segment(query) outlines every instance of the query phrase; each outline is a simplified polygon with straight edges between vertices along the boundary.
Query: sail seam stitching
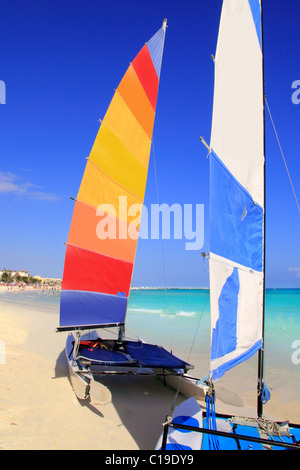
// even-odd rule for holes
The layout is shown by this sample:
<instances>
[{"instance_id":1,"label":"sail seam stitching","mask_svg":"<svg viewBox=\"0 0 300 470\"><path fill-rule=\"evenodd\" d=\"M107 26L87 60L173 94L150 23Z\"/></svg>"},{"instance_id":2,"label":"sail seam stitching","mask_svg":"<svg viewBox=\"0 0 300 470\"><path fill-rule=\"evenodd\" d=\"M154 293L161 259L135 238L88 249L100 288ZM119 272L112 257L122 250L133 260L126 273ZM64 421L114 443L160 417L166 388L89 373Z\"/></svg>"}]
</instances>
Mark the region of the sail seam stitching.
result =
<instances>
[{"instance_id":1,"label":"sail seam stitching","mask_svg":"<svg viewBox=\"0 0 300 470\"><path fill-rule=\"evenodd\" d=\"M133 265L133 263L129 261L124 260L120 258L116 258L112 256L108 255L89 249L75 245L70 243L66 243L66 246L68 246L79 249L85 251L111 259L125 263L129 265Z\"/></svg>"},{"instance_id":2,"label":"sail seam stitching","mask_svg":"<svg viewBox=\"0 0 300 470\"><path fill-rule=\"evenodd\" d=\"M138 199L143 202L143 198L142 198L128 189L113 178L109 175L102 169L92 160L89 158L88 157L88 161L92 163L100 172L110 180L112 181L124 190Z\"/></svg>"},{"instance_id":3,"label":"sail seam stitching","mask_svg":"<svg viewBox=\"0 0 300 470\"><path fill-rule=\"evenodd\" d=\"M120 218L113 215L106 211L102 211L106 214L113 218L117 221L121 222L125 224L129 227L132 227L137 228L139 224L135 225ZM76 199L75 201L88 207L88 208L96 210L96 215L97 217L97 212L99 205L97 208L79 199ZM102 203L98 204L101 205L101 204Z\"/></svg>"}]
</instances>

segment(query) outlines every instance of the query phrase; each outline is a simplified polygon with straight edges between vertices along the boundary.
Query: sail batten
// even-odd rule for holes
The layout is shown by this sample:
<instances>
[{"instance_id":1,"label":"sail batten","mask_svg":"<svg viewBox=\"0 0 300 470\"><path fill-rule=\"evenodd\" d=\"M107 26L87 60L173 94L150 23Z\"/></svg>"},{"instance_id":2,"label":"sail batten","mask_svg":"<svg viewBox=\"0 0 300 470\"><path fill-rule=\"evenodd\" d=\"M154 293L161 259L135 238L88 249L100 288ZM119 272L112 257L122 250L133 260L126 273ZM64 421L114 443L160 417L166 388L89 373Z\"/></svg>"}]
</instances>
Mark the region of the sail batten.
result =
<instances>
[{"instance_id":1,"label":"sail batten","mask_svg":"<svg viewBox=\"0 0 300 470\"><path fill-rule=\"evenodd\" d=\"M222 10L215 62L215 85L211 139L210 168L210 286L211 312L211 378L216 381L228 370L252 356L262 345L263 299L264 281L264 148L263 95L263 76L261 41L261 5L259 0L224 0Z\"/></svg>"},{"instance_id":2,"label":"sail batten","mask_svg":"<svg viewBox=\"0 0 300 470\"><path fill-rule=\"evenodd\" d=\"M165 24L144 46L129 66L114 95L100 127L88 159L75 204L67 243L61 295L60 314L60 326L66 328L84 327L88 325L119 325L124 323L134 264L142 207L146 184L160 73L164 42Z\"/></svg>"}]
</instances>

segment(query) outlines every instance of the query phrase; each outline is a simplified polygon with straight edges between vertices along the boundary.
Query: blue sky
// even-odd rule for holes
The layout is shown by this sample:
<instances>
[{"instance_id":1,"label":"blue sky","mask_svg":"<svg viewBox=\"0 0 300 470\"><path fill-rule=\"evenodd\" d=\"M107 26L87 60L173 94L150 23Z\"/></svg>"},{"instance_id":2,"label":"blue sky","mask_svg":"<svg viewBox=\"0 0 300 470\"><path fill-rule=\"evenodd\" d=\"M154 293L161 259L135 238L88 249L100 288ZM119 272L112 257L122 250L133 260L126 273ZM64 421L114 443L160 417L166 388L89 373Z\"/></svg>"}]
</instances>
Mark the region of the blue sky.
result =
<instances>
[{"instance_id":1,"label":"blue sky","mask_svg":"<svg viewBox=\"0 0 300 470\"><path fill-rule=\"evenodd\" d=\"M222 0L199 1L155 0L146 3L135 0L105 2L98 0L81 1L57 0L36 1L2 0L0 8L0 79L6 84L6 105L0 105L0 212L1 224L0 247L0 268L27 269L34 275L62 277L64 255L73 206L67 196L76 196L88 156L103 116L118 85L129 64L144 44L160 27L164 18L168 17L168 23L153 139L160 203L205 204L204 247L199 251L185 251L185 240L141 240L138 246L133 281L138 285L208 286L208 266L201 258L201 251L209 251L209 188L208 184L209 172L206 150L198 140L202 134L209 143L211 125L214 73L211 55L215 53ZM300 199L300 106L292 103L292 83L300 78L299 19L300 9L299 0L264 0L264 33L266 93L297 195ZM269 287L300 287L300 216L268 115L266 120L267 178L267 265L266 280ZM152 151L145 201L146 206L157 202Z\"/></svg>"}]
</instances>

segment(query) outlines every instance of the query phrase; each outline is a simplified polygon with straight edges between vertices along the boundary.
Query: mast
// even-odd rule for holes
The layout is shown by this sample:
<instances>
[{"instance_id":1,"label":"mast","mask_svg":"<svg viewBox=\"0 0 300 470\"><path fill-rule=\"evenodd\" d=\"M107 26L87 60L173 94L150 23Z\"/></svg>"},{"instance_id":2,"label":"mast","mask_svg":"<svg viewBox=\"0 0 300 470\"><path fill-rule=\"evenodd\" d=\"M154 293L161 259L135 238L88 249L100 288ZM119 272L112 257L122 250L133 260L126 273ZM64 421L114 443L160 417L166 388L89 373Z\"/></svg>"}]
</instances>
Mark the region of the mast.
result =
<instances>
[{"instance_id":1,"label":"mast","mask_svg":"<svg viewBox=\"0 0 300 470\"><path fill-rule=\"evenodd\" d=\"M265 90L264 67L264 47L263 24L263 0L261 0L261 30L262 52L262 73L263 101L263 140L264 162L264 167L263 171L264 175L264 202L263 231L263 285L262 326L262 346L258 353L258 374L257 397L257 413L258 417L261 417L263 413L263 404L261 398L262 398L263 388L264 364L264 335L265 313L265 281L266 249L266 150L265 127Z\"/></svg>"}]
</instances>

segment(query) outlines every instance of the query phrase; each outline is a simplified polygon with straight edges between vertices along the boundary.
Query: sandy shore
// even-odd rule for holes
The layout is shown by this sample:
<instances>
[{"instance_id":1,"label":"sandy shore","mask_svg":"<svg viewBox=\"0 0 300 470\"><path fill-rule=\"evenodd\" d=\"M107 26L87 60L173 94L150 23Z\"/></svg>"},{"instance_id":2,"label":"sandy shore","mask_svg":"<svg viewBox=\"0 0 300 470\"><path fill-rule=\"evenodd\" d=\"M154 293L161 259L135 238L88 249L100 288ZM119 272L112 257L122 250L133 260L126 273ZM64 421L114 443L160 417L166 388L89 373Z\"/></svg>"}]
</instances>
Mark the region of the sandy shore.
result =
<instances>
[{"instance_id":1,"label":"sandy shore","mask_svg":"<svg viewBox=\"0 0 300 470\"><path fill-rule=\"evenodd\" d=\"M31 310L23 306L1 302L0 298L1 324L1 340L5 342L6 350L6 364L0 364L0 449L91 449L124 450L154 449L162 428L162 421L169 412L174 396L173 392L156 379L139 377L138 381L126 378L118 379L118 384L112 384L111 390L113 398L111 403L95 408L88 402L77 400L71 388L67 375L67 368L64 351L66 333L56 333L57 315Z\"/></svg>"},{"instance_id":2,"label":"sandy shore","mask_svg":"<svg viewBox=\"0 0 300 470\"><path fill-rule=\"evenodd\" d=\"M146 377L111 377L107 382L112 393L112 402L106 405L94 407L89 401L80 401L76 399L67 376L67 368L64 350L67 333L56 333L58 318L56 314L31 309L27 306L2 301L0 296L1 333L0 339L2 350L5 345L5 361L0 361L0 449L91 449L114 450L153 450L162 430L162 423L166 415L171 413L171 408L176 393L157 379ZM217 405L217 411L241 414L246 411L251 415L255 414L255 410L229 407L220 402ZM294 403L281 403L278 397L275 397L275 407L271 412L283 406L283 411L295 409ZM184 399L180 394L177 405ZM298 417L294 415L295 421L300 416L298 402Z\"/></svg>"}]
</instances>

